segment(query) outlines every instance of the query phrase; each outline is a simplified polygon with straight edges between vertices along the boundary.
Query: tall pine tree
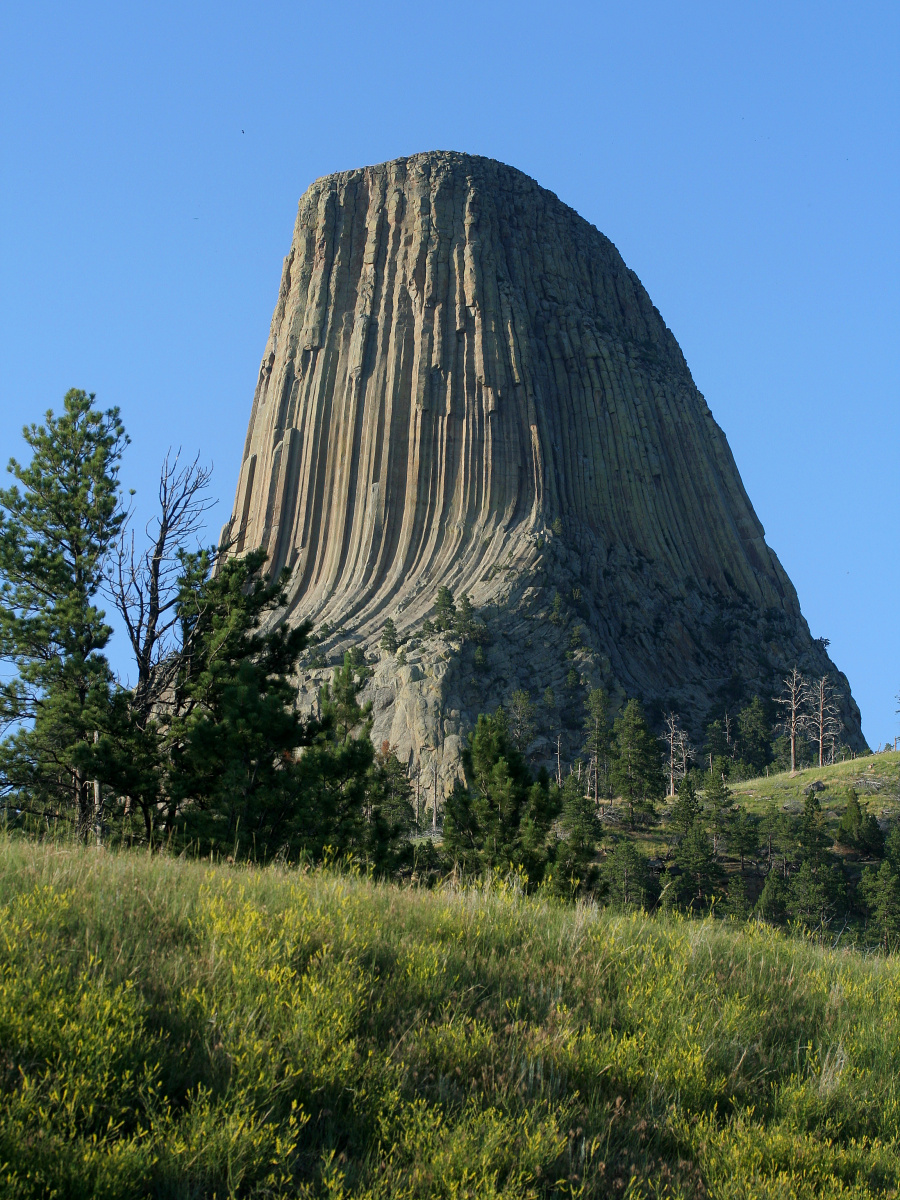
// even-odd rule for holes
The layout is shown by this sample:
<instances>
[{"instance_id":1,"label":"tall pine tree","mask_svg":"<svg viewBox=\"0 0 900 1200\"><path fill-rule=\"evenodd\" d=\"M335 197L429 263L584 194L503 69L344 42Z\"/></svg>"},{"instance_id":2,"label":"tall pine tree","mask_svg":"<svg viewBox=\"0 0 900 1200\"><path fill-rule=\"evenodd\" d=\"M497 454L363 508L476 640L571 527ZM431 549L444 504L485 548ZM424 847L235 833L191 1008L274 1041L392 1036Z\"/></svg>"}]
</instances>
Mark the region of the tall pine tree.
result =
<instances>
[{"instance_id":1,"label":"tall pine tree","mask_svg":"<svg viewBox=\"0 0 900 1200\"><path fill-rule=\"evenodd\" d=\"M62 415L48 411L43 425L32 424L23 430L32 457L25 466L13 459L8 466L17 483L0 491L0 656L15 669L14 677L0 687L0 720L15 730L0 746L0 782L19 808L72 818L81 837L101 822L102 784L114 771L115 748L111 735L122 706L116 704L115 686L104 652L112 631L96 601L103 582L104 565L124 520L118 489L119 460L128 440L116 408L101 412L93 407L94 396L74 388L66 393Z\"/></svg>"}]
</instances>

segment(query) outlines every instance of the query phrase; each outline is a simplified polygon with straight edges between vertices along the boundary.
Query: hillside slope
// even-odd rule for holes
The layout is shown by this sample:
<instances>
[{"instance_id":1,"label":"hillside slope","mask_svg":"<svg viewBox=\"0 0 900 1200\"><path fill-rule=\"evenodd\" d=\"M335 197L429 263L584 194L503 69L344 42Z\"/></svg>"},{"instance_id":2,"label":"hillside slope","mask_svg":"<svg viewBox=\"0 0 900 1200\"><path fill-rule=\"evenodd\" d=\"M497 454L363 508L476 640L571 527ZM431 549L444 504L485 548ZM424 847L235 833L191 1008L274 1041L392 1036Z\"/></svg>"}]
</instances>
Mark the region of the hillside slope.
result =
<instances>
[{"instance_id":1,"label":"hillside slope","mask_svg":"<svg viewBox=\"0 0 900 1200\"><path fill-rule=\"evenodd\" d=\"M524 898L502 882L490 891L405 891L330 872L260 871L128 854L65 850L6 841L0 845L0 1052L4 1097L0 1110L0 1195L22 1197L306 1196L375 1198L608 1196L783 1197L896 1195L900 1174L900 1131L896 1079L900 1064L900 961L827 950L756 926L630 916Z\"/></svg>"}]
</instances>

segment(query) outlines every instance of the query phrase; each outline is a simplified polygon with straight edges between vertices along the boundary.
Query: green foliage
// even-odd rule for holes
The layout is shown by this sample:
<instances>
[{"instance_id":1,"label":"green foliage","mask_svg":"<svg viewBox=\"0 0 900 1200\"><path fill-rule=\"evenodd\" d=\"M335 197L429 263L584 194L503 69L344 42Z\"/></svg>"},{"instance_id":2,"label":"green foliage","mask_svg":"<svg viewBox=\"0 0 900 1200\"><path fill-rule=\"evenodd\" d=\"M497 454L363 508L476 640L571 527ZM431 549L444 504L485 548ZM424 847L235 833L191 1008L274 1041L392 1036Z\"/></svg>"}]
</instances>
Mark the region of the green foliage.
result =
<instances>
[{"instance_id":1,"label":"green foliage","mask_svg":"<svg viewBox=\"0 0 900 1200\"><path fill-rule=\"evenodd\" d=\"M393 654L397 651L398 643L397 633L395 624L389 616L385 621L383 627L379 646L388 653Z\"/></svg>"},{"instance_id":2,"label":"green foliage","mask_svg":"<svg viewBox=\"0 0 900 1200\"><path fill-rule=\"evenodd\" d=\"M765 878L765 882L756 904L756 911L762 919L773 925L781 924L786 918L786 887L781 873L775 869L770 869Z\"/></svg>"},{"instance_id":3,"label":"green foliage","mask_svg":"<svg viewBox=\"0 0 900 1200\"><path fill-rule=\"evenodd\" d=\"M878 868L870 867L864 871L860 884L860 895L868 911L874 932L886 951L895 950L900 946L900 871L894 859L885 859Z\"/></svg>"},{"instance_id":4,"label":"green foliage","mask_svg":"<svg viewBox=\"0 0 900 1200\"><path fill-rule=\"evenodd\" d=\"M733 812L728 831L728 843L730 851L739 858L741 870L743 871L746 858L752 859L756 857L760 844L760 832L758 820L743 807L737 807Z\"/></svg>"},{"instance_id":5,"label":"green foliage","mask_svg":"<svg viewBox=\"0 0 900 1200\"><path fill-rule=\"evenodd\" d=\"M566 778L557 801L562 806L557 826L560 837L555 849L554 875L565 894L588 893L597 887L599 876L596 860L598 843L603 832L592 796L585 795L583 785L576 772L571 772Z\"/></svg>"},{"instance_id":6,"label":"green foliage","mask_svg":"<svg viewBox=\"0 0 900 1200\"><path fill-rule=\"evenodd\" d=\"M746 885L742 873L734 873L728 878L727 887L727 895L724 908L727 915L738 920L746 920L752 910L748 899Z\"/></svg>"},{"instance_id":7,"label":"green foliage","mask_svg":"<svg viewBox=\"0 0 900 1200\"><path fill-rule=\"evenodd\" d=\"M429 1200L436 1195L516 1200L558 1197L775 1196L804 1200L891 1195L900 1185L895 1081L899 1069L898 960L821 948L754 925L602 911L522 896L503 880L478 889L399 889L329 871L244 870L135 854L104 854L6 842L0 846L0 1035L6 1069L0 1127L3 1191L20 1199L133 1200L147 1196L341 1197L345 1200Z\"/></svg>"},{"instance_id":8,"label":"green foliage","mask_svg":"<svg viewBox=\"0 0 900 1200\"><path fill-rule=\"evenodd\" d=\"M635 827L636 816L652 817L654 801L663 798L665 787L659 744L647 726L639 700L630 699L614 724L615 756L613 771L613 781L628 808L631 827Z\"/></svg>"},{"instance_id":9,"label":"green foliage","mask_svg":"<svg viewBox=\"0 0 900 1200\"><path fill-rule=\"evenodd\" d=\"M738 713L738 732L740 743L740 758L749 765L754 775L761 775L771 760L772 729L760 697L756 695L751 702Z\"/></svg>"},{"instance_id":10,"label":"green foliage","mask_svg":"<svg viewBox=\"0 0 900 1200\"><path fill-rule=\"evenodd\" d=\"M851 788L848 792L848 803L843 813L838 827L837 838L838 843L865 856L880 857L884 851L885 841L876 818L870 813L861 808L856 791Z\"/></svg>"},{"instance_id":11,"label":"green foliage","mask_svg":"<svg viewBox=\"0 0 900 1200\"><path fill-rule=\"evenodd\" d=\"M706 742L705 753L707 757L726 759L731 757L731 747L727 740L725 727L722 721L716 719L706 726Z\"/></svg>"},{"instance_id":12,"label":"green foliage","mask_svg":"<svg viewBox=\"0 0 900 1200\"><path fill-rule=\"evenodd\" d=\"M493 715L480 717L463 753L466 787L458 783L446 802L444 820L444 847L450 858L472 873L518 864L524 866L532 884L539 881L546 867L550 826L559 808L550 795L546 777L533 780L524 758L512 741L505 711L500 707Z\"/></svg>"},{"instance_id":13,"label":"green foliage","mask_svg":"<svg viewBox=\"0 0 900 1200\"><path fill-rule=\"evenodd\" d=\"M650 874L646 857L626 838L615 844L607 855L602 868L602 876L609 904L616 909L626 910L646 907L651 893Z\"/></svg>"},{"instance_id":14,"label":"green foliage","mask_svg":"<svg viewBox=\"0 0 900 1200\"><path fill-rule=\"evenodd\" d=\"M585 702L585 713L584 726L586 737L583 749L587 758L590 781L595 807L610 798L613 765L614 743L609 696L603 688L589 690Z\"/></svg>"},{"instance_id":15,"label":"green foliage","mask_svg":"<svg viewBox=\"0 0 900 1200\"><path fill-rule=\"evenodd\" d=\"M368 774L365 805L365 832L363 852L366 861L382 873L395 874L412 861L412 847L408 837L416 829L416 818L413 805L413 792L406 769L397 757L389 742L385 741L376 753Z\"/></svg>"},{"instance_id":16,"label":"green foliage","mask_svg":"<svg viewBox=\"0 0 900 1200\"><path fill-rule=\"evenodd\" d=\"M680 872L675 884L676 894L679 900L687 906L704 908L709 905L720 891L724 879L724 875L715 855L709 836L699 821L695 821L683 837L675 852L675 862Z\"/></svg>"},{"instance_id":17,"label":"green foliage","mask_svg":"<svg viewBox=\"0 0 900 1200\"><path fill-rule=\"evenodd\" d=\"M62 416L48 411L43 425L29 425L23 432L32 457L25 466L12 459L8 469L17 482L0 493L0 657L14 668L14 677L0 685L0 723L15 730L0 746L0 777L16 798L16 806L56 817L60 812L73 815L82 837L100 820L92 778L104 779L116 773L116 733L123 713L104 651L111 631L95 601L102 584L106 557L125 520L118 496L118 463L127 441L117 408L102 413L93 408L94 396L74 389L66 393Z\"/></svg>"},{"instance_id":18,"label":"green foliage","mask_svg":"<svg viewBox=\"0 0 900 1200\"><path fill-rule=\"evenodd\" d=\"M803 859L797 871L791 874L788 881L786 909L788 916L812 928L826 925L833 913L839 890L833 875L824 863L807 857Z\"/></svg>"},{"instance_id":19,"label":"green foliage","mask_svg":"<svg viewBox=\"0 0 900 1200\"><path fill-rule=\"evenodd\" d=\"M435 600L435 613L434 626L437 631L442 632L452 631L455 624L456 608L451 590L442 584L438 590Z\"/></svg>"},{"instance_id":20,"label":"green foliage","mask_svg":"<svg viewBox=\"0 0 900 1200\"><path fill-rule=\"evenodd\" d=\"M676 798L671 810L671 824L676 838L683 838L699 818L701 810L700 802L694 782L690 775L686 775L677 785Z\"/></svg>"},{"instance_id":21,"label":"green foliage","mask_svg":"<svg viewBox=\"0 0 900 1200\"><path fill-rule=\"evenodd\" d=\"M732 813L733 795L726 782L726 759L714 758L712 771L707 774L704 792L704 799L709 825L713 836L714 850L718 854L727 842Z\"/></svg>"},{"instance_id":22,"label":"green foliage","mask_svg":"<svg viewBox=\"0 0 900 1200\"><path fill-rule=\"evenodd\" d=\"M262 853L273 852L283 843L291 843L297 787L295 751L311 742L317 725L303 721L294 709L294 687L289 679L307 643L310 625L272 627L267 620L285 604L284 578L272 583L261 574L266 554L257 550L241 558L229 558L211 575L208 555L186 556L181 601L183 620L193 625L187 644L192 647L174 686L179 702L171 733L171 761L167 781L168 802L177 818L170 823L185 841L196 839L203 848L231 848L239 836L252 839Z\"/></svg>"},{"instance_id":23,"label":"green foliage","mask_svg":"<svg viewBox=\"0 0 900 1200\"><path fill-rule=\"evenodd\" d=\"M527 692L521 689L516 689L511 695L509 705L509 726L511 739L517 750L524 752L534 737L536 726L536 709Z\"/></svg>"}]
</instances>

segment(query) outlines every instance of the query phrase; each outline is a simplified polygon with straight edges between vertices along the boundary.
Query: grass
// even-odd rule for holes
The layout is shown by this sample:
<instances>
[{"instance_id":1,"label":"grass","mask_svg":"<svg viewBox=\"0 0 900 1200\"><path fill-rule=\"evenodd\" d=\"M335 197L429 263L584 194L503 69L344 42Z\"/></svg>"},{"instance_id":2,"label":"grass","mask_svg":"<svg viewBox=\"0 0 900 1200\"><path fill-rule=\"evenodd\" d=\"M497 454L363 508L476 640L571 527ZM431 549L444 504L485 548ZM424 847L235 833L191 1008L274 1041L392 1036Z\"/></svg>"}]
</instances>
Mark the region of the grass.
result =
<instances>
[{"instance_id":1,"label":"grass","mask_svg":"<svg viewBox=\"0 0 900 1200\"><path fill-rule=\"evenodd\" d=\"M730 784L736 803L744 805L752 812L761 812L770 804L796 812L802 811L806 788L816 782L823 783L825 790L818 793L821 808L829 815L838 819L846 806L849 788L855 788L861 804L867 804L876 816L893 817L900 811L900 752L884 752L821 768L809 766L793 775L787 772Z\"/></svg>"},{"instance_id":2,"label":"grass","mask_svg":"<svg viewBox=\"0 0 900 1200\"><path fill-rule=\"evenodd\" d=\"M477 889L407 890L330 870L257 869L5 840L0 847L0 1197L309 1197L347 1198L617 1196L811 1197L896 1195L900 1178L900 960L827 949L755 924L612 912L525 897L509 882Z\"/></svg>"}]
</instances>

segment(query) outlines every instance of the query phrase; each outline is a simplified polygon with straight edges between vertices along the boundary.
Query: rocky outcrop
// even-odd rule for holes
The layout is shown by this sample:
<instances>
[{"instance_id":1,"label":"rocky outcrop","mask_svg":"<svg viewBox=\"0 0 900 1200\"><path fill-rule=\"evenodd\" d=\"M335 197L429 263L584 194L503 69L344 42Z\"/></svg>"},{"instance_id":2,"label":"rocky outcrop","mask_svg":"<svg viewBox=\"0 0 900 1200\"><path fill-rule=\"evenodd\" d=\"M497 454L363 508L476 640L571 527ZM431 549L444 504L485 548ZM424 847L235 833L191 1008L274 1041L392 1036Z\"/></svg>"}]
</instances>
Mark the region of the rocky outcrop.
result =
<instances>
[{"instance_id":1,"label":"rocky outcrop","mask_svg":"<svg viewBox=\"0 0 900 1200\"><path fill-rule=\"evenodd\" d=\"M658 705L675 703L695 723L716 698L771 685L779 670L794 663L839 680L849 739L862 745L858 712L847 685L805 624L794 589L764 537L723 434L693 381L675 338L609 239L522 172L487 159L438 151L319 179L302 197L253 404L230 530L238 550L263 545L274 568L290 567L290 619L308 618L337 630L318 649L326 657L355 642L373 654L387 616L407 641L404 666L383 654L371 684L377 727L412 763L435 762L446 782L457 768L459 740L476 713L522 686L537 699L550 686L568 713L578 701L571 674ZM419 634L441 584L470 596L490 635L476 665L473 646Z\"/></svg>"}]
</instances>

